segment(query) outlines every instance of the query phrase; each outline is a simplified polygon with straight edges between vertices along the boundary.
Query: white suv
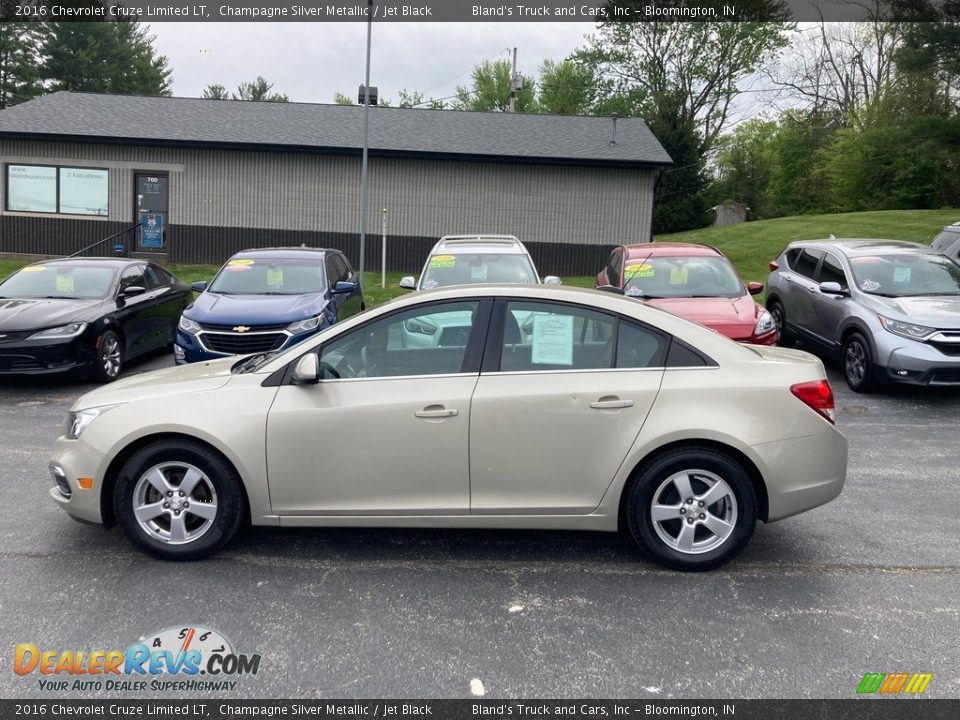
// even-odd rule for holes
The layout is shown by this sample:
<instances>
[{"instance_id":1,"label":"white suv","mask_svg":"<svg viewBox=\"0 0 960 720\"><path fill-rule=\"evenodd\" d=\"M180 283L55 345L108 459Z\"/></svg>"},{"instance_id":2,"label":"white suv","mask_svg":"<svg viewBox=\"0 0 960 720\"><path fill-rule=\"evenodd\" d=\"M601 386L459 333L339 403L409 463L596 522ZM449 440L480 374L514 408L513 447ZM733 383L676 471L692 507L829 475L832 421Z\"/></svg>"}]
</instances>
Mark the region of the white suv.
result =
<instances>
[{"instance_id":1,"label":"white suv","mask_svg":"<svg viewBox=\"0 0 960 720\"><path fill-rule=\"evenodd\" d=\"M399 286L408 289L424 290L453 285L487 283L560 284L559 277L547 276L542 282L528 251L516 237L511 235L474 235L447 235L439 240L430 253L418 280L411 276L403 277Z\"/></svg>"}]
</instances>

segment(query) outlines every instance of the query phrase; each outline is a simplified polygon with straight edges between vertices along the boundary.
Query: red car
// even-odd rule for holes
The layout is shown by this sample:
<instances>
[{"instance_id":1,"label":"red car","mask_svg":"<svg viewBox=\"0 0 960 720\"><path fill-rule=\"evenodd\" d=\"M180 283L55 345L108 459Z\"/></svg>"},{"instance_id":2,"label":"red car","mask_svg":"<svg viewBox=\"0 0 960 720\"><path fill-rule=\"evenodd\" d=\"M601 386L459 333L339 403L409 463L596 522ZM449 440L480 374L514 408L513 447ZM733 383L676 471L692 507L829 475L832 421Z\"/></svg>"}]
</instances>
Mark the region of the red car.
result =
<instances>
[{"instance_id":1,"label":"red car","mask_svg":"<svg viewBox=\"0 0 960 720\"><path fill-rule=\"evenodd\" d=\"M705 245L682 243L646 243L618 247L611 254L604 268L596 277L597 287L612 286L622 288L626 294L706 326L734 340L763 345L775 345L780 338L772 315L750 297L763 291L763 283L751 282L745 287L731 262L718 249Z\"/></svg>"}]
</instances>

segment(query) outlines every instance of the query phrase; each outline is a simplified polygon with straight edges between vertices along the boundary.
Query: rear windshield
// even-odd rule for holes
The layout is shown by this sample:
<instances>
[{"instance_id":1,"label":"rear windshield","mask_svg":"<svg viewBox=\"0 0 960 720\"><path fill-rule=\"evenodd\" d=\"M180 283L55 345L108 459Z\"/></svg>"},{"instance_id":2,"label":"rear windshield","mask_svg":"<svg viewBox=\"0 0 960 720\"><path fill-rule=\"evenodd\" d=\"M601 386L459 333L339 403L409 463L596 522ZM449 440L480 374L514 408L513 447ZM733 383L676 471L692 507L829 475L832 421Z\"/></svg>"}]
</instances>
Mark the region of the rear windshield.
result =
<instances>
[{"instance_id":1,"label":"rear windshield","mask_svg":"<svg viewBox=\"0 0 960 720\"><path fill-rule=\"evenodd\" d=\"M515 283L530 284L537 283L538 279L531 262L526 255L510 254L482 253L484 254L439 254L431 256L421 280L421 289L427 289L462 284L493 283Z\"/></svg>"},{"instance_id":2,"label":"rear windshield","mask_svg":"<svg viewBox=\"0 0 960 720\"><path fill-rule=\"evenodd\" d=\"M746 294L742 283L728 260L722 257L658 257L628 263L623 271L625 294L636 297L657 298L692 297L737 297Z\"/></svg>"},{"instance_id":3,"label":"rear windshield","mask_svg":"<svg viewBox=\"0 0 960 720\"><path fill-rule=\"evenodd\" d=\"M323 258L316 259L260 258L235 258L227 262L210 285L209 291L225 294L266 295L298 295L325 292L326 286Z\"/></svg>"},{"instance_id":4,"label":"rear windshield","mask_svg":"<svg viewBox=\"0 0 960 720\"><path fill-rule=\"evenodd\" d=\"M857 287L866 293L890 297L941 295L960 295L960 266L943 256L909 253L855 256L850 261Z\"/></svg>"},{"instance_id":5,"label":"rear windshield","mask_svg":"<svg viewBox=\"0 0 960 720\"><path fill-rule=\"evenodd\" d=\"M0 298L72 298L95 299L105 298L110 294L116 269L112 267L92 265L85 263L59 263L51 264L26 266L0 284Z\"/></svg>"}]
</instances>

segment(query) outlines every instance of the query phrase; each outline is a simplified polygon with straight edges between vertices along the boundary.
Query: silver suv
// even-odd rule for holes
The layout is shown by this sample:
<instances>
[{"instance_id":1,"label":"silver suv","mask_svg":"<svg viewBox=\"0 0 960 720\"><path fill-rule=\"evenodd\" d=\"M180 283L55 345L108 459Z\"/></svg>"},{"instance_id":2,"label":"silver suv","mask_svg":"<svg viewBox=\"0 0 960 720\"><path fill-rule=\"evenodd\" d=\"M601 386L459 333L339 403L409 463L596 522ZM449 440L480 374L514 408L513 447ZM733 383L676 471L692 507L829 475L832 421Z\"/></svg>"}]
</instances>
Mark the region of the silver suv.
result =
<instances>
[{"instance_id":1,"label":"silver suv","mask_svg":"<svg viewBox=\"0 0 960 720\"><path fill-rule=\"evenodd\" d=\"M919 385L960 386L960 266L927 246L901 241L833 238L828 240L792 242L770 266L766 304L781 331L781 345L798 339L841 361L847 384L855 392L869 392L879 382L893 382Z\"/></svg>"},{"instance_id":2,"label":"silver suv","mask_svg":"<svg viewBox=\"0 0 960 720\"><path fill-rule=\"evenodd\" d=\"M943 228L942 232L935 237L931 244L932 249L937 251L946 255L956 262L960 263L960 222L958 222Z\"/></svg>"},{"instance_id":3,"label":"silver suv","mask_svg":"<svg viewBox=\"0 0 960 720\"><path fill-rule=\"evenodd\" d=\"M459 284L504 283L540 284L541 280L527 249L514 235L451 235L441 238L431 252L417 281L411 276L403 277L399 285L404 288L422 290ZM559 278L551 275L543 279L543 284L560 284Z\"/></svg>"}]
</instances>

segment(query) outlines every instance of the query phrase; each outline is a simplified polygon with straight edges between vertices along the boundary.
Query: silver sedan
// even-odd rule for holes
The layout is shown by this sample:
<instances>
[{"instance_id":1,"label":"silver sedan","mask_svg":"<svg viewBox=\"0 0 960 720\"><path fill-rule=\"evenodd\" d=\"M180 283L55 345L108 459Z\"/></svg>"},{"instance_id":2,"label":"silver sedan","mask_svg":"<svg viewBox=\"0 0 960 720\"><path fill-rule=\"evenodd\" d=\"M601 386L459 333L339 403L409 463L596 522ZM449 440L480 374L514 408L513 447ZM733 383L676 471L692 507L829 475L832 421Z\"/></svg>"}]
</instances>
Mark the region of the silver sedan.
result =
<instances>
[{"instance_id":1,"label":"silver sedan","mask_svg":"<svg viewBox=\"0 0 960 720\"><path fill-rule=\"evenodd\" d=\"M687 320L617 295L590 290L529 285L459 287L415 294L358 315L285 352L205 362L131 377L85 395L74 404L51 458L52 499L77 520L120 526L134 544L155 557L186 560L206 556L225 546L243 524L280 526L353 526L519 528L615 531L624 527L651 559L675 569L708 570L730 561L747 545L758 521L771 522L829 502L841 492L847 465L847 441L833 424L833 397L820 360L804 352L739 344ZM448 314L469 321L460 343L408 348L401 341L402 328ZM519 331L517 317L533 318L529 333Z\"/></svg>"}]
</instances>

